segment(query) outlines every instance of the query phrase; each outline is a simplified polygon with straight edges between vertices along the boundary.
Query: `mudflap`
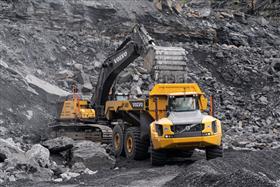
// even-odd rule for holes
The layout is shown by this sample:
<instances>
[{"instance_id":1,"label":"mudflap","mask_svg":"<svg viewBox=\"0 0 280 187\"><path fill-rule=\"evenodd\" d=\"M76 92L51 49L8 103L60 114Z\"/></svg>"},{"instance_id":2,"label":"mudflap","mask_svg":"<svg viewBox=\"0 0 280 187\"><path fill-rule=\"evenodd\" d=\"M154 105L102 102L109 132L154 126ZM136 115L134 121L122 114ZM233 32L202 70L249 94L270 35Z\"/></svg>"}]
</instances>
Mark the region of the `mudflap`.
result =
<instances>
[{"instance_id":1,"label":"mudflap","mask_svg":"<svg viewBox=\"0 0 280 187\"><path fill-rule=\"evenodd\" d=\"M141 139L145 141L150 141L150 125L154 120L150 115L149 113L145 111L141 111L140 114L140 125L141 135Z\"/></svg>"}]
</instances>

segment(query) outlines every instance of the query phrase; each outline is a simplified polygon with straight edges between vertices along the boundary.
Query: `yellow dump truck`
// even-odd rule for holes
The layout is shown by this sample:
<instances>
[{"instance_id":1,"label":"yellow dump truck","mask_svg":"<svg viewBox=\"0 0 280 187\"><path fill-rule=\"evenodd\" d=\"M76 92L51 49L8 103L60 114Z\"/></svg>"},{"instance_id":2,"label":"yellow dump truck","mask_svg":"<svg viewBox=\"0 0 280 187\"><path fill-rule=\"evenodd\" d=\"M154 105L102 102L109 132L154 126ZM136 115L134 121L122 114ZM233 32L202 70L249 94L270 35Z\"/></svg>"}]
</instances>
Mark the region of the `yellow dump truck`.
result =
<instances>
[{"instance_id":1,"label":"yellow dump truck","mask_svg":"<svg viewBox=\"0 0 280 187\"><path fill-rule=\"evenodd\" d=\"M153 165L163 165L168 157L171 155L187 157L191 156L195 148L205 149L206 153L206 158L210 159L223 156L222 139L222 128L220 120L202 113L207 109L207 99L197 84L190 84L186 83L178 84L156 84L150 92L148 97L144 99L130 100L115 100L106 102L105 113L108 120L117 122L113 130L113 145L116 156L124 155L125 154L127 158L139 160L147 158L150 151L151 157L151 161Z\"/></svg>"}]
</instances>

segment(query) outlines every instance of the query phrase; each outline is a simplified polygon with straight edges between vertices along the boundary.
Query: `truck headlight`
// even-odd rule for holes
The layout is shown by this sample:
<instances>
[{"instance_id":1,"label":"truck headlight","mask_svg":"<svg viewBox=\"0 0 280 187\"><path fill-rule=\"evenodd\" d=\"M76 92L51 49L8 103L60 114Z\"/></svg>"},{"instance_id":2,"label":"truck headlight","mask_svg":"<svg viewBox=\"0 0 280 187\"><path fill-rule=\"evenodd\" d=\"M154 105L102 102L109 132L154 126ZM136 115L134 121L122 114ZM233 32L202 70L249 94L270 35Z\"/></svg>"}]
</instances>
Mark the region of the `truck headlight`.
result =
<instances>
[{"instance_id":1,"label":"truck headlight","mask_svg":"<svg viewBox=\"0 0 280 187\"><path fill-rule=\"evenodd\" d=\"M207 132L203 133L203 136L211 136L211 133L210 132Z\"/></svg>"},{"instance_id":2,"label":"truck headlight","mask_svg":"<svg viewBox=\"0 0 280 187\"><path fill-rule=\"evenodd\" d=\"M163 137L168 138L173 138L175 136L173 135L166 135Z\"/></svg>"}]
</instances>

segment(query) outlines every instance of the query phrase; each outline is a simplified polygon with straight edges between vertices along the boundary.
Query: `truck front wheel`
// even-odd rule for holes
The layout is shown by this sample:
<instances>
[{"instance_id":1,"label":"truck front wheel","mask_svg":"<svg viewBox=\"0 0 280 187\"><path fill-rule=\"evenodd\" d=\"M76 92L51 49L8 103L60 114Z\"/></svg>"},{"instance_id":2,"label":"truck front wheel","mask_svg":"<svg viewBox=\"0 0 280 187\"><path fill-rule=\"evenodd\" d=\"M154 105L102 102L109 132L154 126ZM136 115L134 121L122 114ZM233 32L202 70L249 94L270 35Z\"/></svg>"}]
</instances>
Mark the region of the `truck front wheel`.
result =
<instances>
[{"instance_id":1,"label":"truck front wheel","mask_svg":"<svg viewBox=\"0 0 280 187\"><path fill-rule=\"evenodd\" d=\"M219 157L223 157L223 146L221 145L222 146L218 146L206 148L206 158L207 160L214 159Z\"/></svg>"},{"instance_id":2,"label":"truck front wheel","mask_svg":"<svg viewBox=\"0 0 280 187\"><path fill-rule=\"evenodd\" d=\"M167 155L166 151L162 150L156 150L152 149L151 154L151 164L155 166L162 166L166 163Z\"/></svg>"}]
</instances>

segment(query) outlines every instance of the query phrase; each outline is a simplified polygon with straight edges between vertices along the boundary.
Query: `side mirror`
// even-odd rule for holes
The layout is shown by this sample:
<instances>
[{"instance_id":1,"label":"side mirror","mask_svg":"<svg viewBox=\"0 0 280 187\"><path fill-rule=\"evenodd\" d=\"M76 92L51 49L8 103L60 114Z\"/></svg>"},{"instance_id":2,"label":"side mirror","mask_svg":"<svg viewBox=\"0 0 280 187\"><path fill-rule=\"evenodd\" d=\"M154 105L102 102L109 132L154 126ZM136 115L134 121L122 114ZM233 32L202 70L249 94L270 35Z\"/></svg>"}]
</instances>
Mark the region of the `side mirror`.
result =
<instances>
[{"instance_id":1,"label":"side mirror","mask_svg":"<svg viewBox=\"0 0 280 187\"><path fill-rule=\"evenodd\" d=\"M169 116L171 109L172 108L168 105L166 105L166 112L167 118Z\"/></svg>"}]
</instances>

